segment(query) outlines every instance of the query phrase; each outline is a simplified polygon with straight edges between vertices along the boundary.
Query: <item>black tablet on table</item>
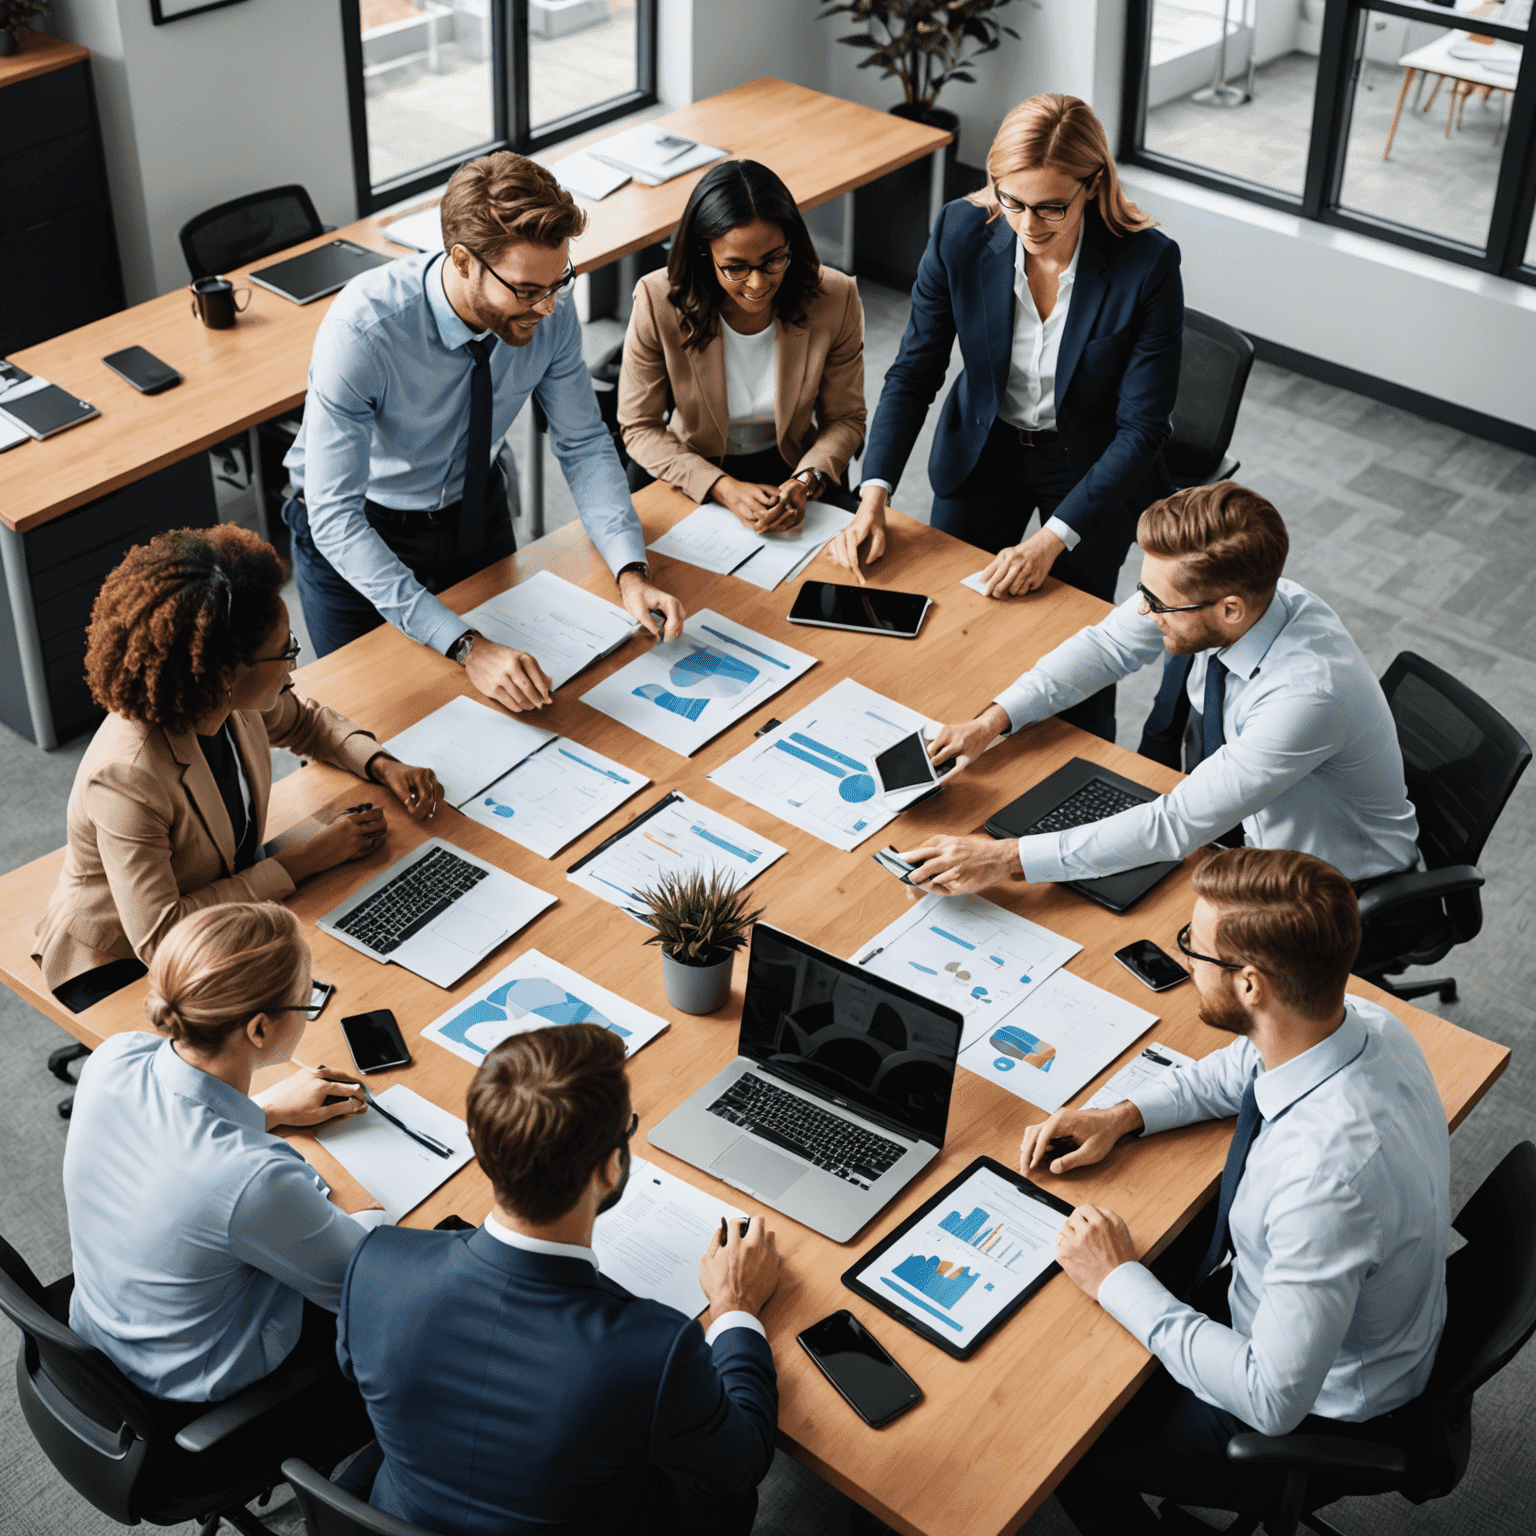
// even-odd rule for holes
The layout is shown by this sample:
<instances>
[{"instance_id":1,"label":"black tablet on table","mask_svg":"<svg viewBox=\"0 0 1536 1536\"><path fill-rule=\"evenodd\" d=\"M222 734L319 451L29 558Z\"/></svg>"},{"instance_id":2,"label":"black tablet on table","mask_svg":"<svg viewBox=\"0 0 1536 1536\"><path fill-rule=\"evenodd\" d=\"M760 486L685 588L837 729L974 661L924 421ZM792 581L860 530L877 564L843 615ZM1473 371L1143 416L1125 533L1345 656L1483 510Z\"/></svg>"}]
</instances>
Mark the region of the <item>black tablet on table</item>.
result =
<instances>
[{"instance_id":1,"label":"black tablet on table","mask_svg":"<svg viewBox=\"0 0 1536 1536\"><path fill-rule=\"evenodd\" d=\"M304 305L338 290L359 273L390 263L394 258L347 240L338 239L278 263L251 272L250 280L299 305Z\"/></svg>"},{"instance_id":2,"label":"black tablet on table","mask_svg":"<svg viewBox=\"0 0 1536 1536\"><path fill-rule=\"evenodd\" d=\"M1057 1232L1074 1208L990 1157L979 1157L841 1276L846 1286L955 1358L966 1360L1058 1270L1055 1254Z\"/></svg>"}]
</instances>

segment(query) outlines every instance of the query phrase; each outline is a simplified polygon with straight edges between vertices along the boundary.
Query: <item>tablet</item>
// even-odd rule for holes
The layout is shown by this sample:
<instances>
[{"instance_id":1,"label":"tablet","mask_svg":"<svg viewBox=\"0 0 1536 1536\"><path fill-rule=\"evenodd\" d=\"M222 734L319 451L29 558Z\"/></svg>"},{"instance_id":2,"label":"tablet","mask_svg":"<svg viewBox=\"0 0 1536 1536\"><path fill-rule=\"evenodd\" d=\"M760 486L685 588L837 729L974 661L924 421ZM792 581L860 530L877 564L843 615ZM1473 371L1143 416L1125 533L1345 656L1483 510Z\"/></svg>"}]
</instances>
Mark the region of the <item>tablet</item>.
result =
<instances>
[{"instance_id":1,"label":"tablet","mask_svg":"<svg viewBox=\"0 0 1536 1536\"><path fill-rule=\"evenodd\" d=\"M11 418L33 438L40 441L68 428L99 415L97 408L40 379L33 378L0 395L0 411Z\"/></svg>"},{"instance_id":2,"label":"tablet","mask_svg":"<svg viewBox=\"0 0 1536 1536\"><path fill-rule=\"evenodd\" d=\"M843 1274L843 1284L953 1357L965 1360L1060 1269L1055 1259L1057 1234L1074 1208L991 1158L981 1156Z\"/></svg>"},{"instance_id":3,"label":"tablet","mask_svg":"<svg viewBox=\"0 0 1536 1536\"><path fill-rule=\"evenodd\" d=\"M925 595L817 581L807 581L802 584L787 618L790 623L912 638L919 632L931 602Z\"/></svg>"},{"instance_id":4,"label":"tablet","mask_svg":"<svg viewBox=\"0 0 1536 1536\"><path fill-rule=\"evenodd\" d=\"M336 240L300 255L250 273L250 280L299 305L304 305L338 290L359 273L390 263L395 258L346 240Z\"/></svg>"}]
</instances>

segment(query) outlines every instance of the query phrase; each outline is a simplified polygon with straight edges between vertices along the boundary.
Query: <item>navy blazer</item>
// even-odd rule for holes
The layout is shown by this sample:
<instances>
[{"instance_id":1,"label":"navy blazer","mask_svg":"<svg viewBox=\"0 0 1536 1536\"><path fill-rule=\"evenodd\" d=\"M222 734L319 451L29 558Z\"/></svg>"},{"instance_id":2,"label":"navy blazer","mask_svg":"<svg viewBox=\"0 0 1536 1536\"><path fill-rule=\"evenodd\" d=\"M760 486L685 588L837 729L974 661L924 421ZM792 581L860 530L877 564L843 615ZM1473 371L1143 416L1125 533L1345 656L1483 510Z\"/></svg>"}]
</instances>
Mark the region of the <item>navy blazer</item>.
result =
<instances>
[{"instance_id":1,"label":"navy blazer","mask_svg":"<svg viewBox=\"0 0 1536 1536\"><path fill-rule=\"evenodd\" d=\"M699 1324L662 1303L638 1299L580 1259L531 1253L500 1242L482 1229L444 1232L380 1227L355 1249L346 1272L337 1329L340 1368L361 1390L384 1457L370 1500L376 1507L435 1532L485 1536L619 1536L650 1531L664 1510L669 1482L723 1494L744 1492L760 1483L772 1460L777 1411L776 1375L770 1346L750 1328L728 1329L708 1348Z\"/></svg>"},{"instance_id":2,"label":"navy blazer","mask_svg":"<svg viewBox=\"0 0 1536 1536\"><path fill-rule=\"evenodd\" d=\"M1059 350L1055 379L1056 428L1079 480L1054 513L1081 535L1118 508L1139 512L1174 489L1160 456L1177 393L1184 311L1177 244L1155 229L1114 237L1090 203L1082 223L1082 247ZM919 267L908 325L896 360L886 375L862 465L862 476L897 484L924 417L948 370L954 340L958 336L965 369L944 403L928 462L934 493L953 496L974 468L1005 396L1012 348L1016 235L1002 216L988 224L984 210L962 199L943 207Z\"/></svg>"}]
</instances>

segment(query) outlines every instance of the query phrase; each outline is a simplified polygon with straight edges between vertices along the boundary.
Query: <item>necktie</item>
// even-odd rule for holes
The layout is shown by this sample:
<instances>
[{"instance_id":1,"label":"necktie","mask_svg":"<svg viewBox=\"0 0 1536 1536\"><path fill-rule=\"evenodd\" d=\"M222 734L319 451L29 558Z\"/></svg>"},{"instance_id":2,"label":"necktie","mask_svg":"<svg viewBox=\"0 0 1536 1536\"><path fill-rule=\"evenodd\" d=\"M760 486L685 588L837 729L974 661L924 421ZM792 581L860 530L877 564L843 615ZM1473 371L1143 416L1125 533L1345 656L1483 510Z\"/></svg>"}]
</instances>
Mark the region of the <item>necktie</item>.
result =
<instances>
[{"instance_id":1,"label":"necktie","mask_svg":"<svg viewBox=\"0 0 1536 1536\"><path fill-rule=\"evenodd\" d=\"M1176 769L1182 769L1181 743L1190 709L1186 685L1193 660L1193 654L1166 657L1163 676L1152 708L1147 719L1138 752L1142 755Z\"/></svg>"},{"instance_id":2,"label":"necktie","mask_svg":"<svg viewBox=\"0 0 1536 1536\"><path fill-rule=\"evenodd\" d=\"M485 544L486 491L488 482L491 439L492 385L489 361L495 337L491 336L483 340L471 339L464 344L474 360L470 391L470 408L465 475L459 523L459 552L461 556L472 555Z\"/></svg>"},{"instance_id":3,"label":"necktie","mask_svg":"<svg viewBox=\"0 0 1536 1536\"><path fill-rule=\"evenodd\" d=\"M1205 677L1202 719L1202 761L1211 758L1225 742L1223 713L1225 681L1229 670L1214 653L1209 660Z\"/></svg>"},{"instance_id":4,"label":"necktie","mask_svg":"<svg viewBox=\"0 0 1536 1536\"><path fill-rule=\"evenodd\" d=\"M1215 1270L1229 1246L1229 1225L1231 1208L1251 1148L1262 1120L1256 1101L1256 1077L1249 1081L1242 1098L1236 1126L1222 1175L1214 1233L1211 1242L1186 1293L1186 1299L1194 1294L1200 1286Z\"/></svg>"}]
</instances>

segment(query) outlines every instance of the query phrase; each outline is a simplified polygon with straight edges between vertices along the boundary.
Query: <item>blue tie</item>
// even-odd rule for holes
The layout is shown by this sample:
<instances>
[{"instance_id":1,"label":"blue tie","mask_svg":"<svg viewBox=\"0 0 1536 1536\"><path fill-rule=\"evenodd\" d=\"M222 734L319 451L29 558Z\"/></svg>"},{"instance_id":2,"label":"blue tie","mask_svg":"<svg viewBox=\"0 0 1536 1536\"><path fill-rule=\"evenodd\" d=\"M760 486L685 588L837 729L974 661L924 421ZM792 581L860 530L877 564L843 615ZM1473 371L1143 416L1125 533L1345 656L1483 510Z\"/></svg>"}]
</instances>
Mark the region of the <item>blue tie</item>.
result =
<instances>
[{"instance_id":1,"label":"blue tie","mask_svg":"<svg viewBox=\"0 0 1536 1536\"><path fill-rule=\"evenodd\" d=\"M1146 722L1138 753L1152 760L1179 770L1183 767L1181 746L1190 708L1186 684L1194 657L1190 654L1166 657L1163 676L1152 708Z\"/></svg>"},{"instance_id":2,"label":"blue tie","mask_svg":"<svg viewBox=\"0 0 1536 1536\"><path fill-rule=\"evenodd\" d=\"M1225 742L1223 714L1225 681L1229 670L1214 653L1209 660L1205 677L1202 720L1202 761L1210 759Z\"/></svg>"},{"instance_id":3,"label":"blue tie","mask_svg":"<svg viewBox=\"0 0 1536 1536\"><path fill-rule=\"evenodd\" d=\"M1215 1270L1229 1246L1229 1224L1231 1209L1253 1141L1262 1122L1256 1099L1256 1077L1249 1081L1242 1098L1236 1126L1222 1175L1215 1228L1210 1245L1185 1294L1188 1300Z\"/></svg>"}]
</instances>

